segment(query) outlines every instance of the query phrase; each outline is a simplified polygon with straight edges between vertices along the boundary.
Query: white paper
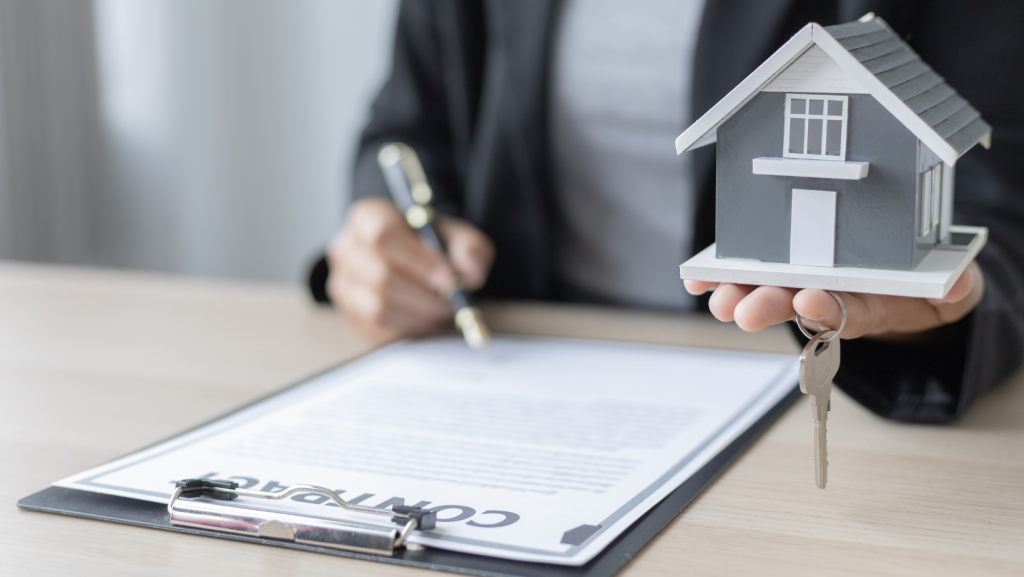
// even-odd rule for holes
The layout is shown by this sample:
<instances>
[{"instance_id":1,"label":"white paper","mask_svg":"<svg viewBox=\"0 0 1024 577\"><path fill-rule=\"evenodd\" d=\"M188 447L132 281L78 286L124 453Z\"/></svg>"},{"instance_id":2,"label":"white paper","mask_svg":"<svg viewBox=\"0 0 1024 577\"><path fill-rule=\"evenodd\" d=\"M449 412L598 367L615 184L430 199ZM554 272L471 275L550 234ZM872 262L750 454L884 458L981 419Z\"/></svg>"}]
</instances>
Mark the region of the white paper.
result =
<instances>
[{"instance_id":1,"label":"white paper","mask_svg":"<svg viewBox=\"0 0 1024 577\"><path fill-rule=\"evenodd\" d=\"M394 344L215 422L145 450L60 481L54 485L166 503L175 479L205 476L232 479L254 490L276 490L292 484L313 484L338 490L344 499L375 507L400 502L438 509L438 529L413 535L409 541L439 548L511 559L569 565L582 565L731 442L795 387L798 369L793 356L556 339L498 337L488 352L471 351L457 337ZM280 501L259 501L260 508L333 518L354 518L315 495L306 494ZM227 503L247 506L245 498ZM581 533L590 535L577 545Z\"/></svg>"}]
</instances>

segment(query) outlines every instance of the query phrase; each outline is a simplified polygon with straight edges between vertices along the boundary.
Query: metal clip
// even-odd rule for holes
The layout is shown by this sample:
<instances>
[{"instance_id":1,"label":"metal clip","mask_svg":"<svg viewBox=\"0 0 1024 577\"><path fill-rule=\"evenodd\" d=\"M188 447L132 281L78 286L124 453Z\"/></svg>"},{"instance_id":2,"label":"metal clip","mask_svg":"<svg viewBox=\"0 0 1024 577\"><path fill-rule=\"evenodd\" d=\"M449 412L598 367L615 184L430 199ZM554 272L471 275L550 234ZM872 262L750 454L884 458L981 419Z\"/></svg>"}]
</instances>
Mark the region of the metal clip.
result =
<instances>
[{"instance_id":1,"label":"metal clip","mask_svg":"<svg viewBox=\"0 0 1024 577\"><path fill-rule=\"evenodd\" d=\"M346 502L335 492L325 488L311 485L294 485L280 492L274 493L241 489L236 482L205 479L188 479L174 482L176 487L168 506L171 524L352 551L390 556L399 548L405 545L407 537L415 530L429 530L436 527L436 513L418 507L394 506L391 510L350 504ZM279 500L300 492L309 492L326 496L347 511L390 517L392 522L401 525L400 529L385 525L312 517L225 505L199 498L206 497L215 500L233 500L240 496L274 500Z\"/></svg>"}]
</instances>

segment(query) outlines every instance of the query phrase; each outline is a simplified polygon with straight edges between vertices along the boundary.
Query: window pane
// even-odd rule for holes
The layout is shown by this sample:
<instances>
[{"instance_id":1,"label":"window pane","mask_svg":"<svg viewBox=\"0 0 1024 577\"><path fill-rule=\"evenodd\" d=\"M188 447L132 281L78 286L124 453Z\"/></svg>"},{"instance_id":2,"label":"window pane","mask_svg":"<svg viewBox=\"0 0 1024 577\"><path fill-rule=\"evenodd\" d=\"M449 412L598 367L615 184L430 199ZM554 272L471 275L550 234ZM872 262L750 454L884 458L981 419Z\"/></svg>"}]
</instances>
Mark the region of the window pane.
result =
<instances>
[{"instance_id":1,"label":"window pane","mask_svg":"<svg viewBox=\"0 0 1024 577\"><path fill-rule=\"evenodd\" d=\"M805 99L791 99L791 113L800 114L805 113Z\"/></svg>"},{"instance_id":2,"label":"window pane","mask_svg":"<svg viewBox=\"0 0 1024 577\"><path fill-rule=\"evenodd\" d=\"M828 103L828 115L833 116L843 116L843 101L833 101L829 100Z\"/></svg>"},{"instance_id":3,"label":"window pane","mask_svg":"<svg viewBox=\"0 0 1024 577\"><path fill-rule=\"evenodd\" d=\"M939 224L941 208L941 191L942 187L941 170L941 165L934 167L932 174L931 182L932 194L932 205L931 209L932 213L932 225L936 226Z\"/></svg>"},{"instance_id":4,"label":"window pane","mask_svg":"<svg viewBox=\"0 0 1024 577\"><path fill-rule=\"evenodd\" d=\"M801 118L790 118L790 125L789 148L789 153L804 154L804 124L805 120Z\"/></svg>"},{"instance_id":5,"label":"window pane","mask_svg":"<svg viewBox=\"0 0 1024 577\"><path fill-rule=\"evenodd\" d=\"M824 102L823 100L809 100L809 114L820 115L824 114L823 110Z\"/></svg>"},{"instance_id":6,"label":"window pane","mask_svg":"<svg viewBox=\"0 0 1024 577\"><path fill-rule=\"evenodd\" d=\"M822 155L822 136L823 120L819 119L808 119L807 149L807 154L812 155Z\"/></svg>"},{"instance_id":7,"label":"window pane","mask_svg":"<svg viewBox=\"0 0 1024 577\"><path fill-rule=\"evenodd\" d=\"M921 175L921 181L919 187L918 204L918 217L919 227L918 236L926 236L930 230L930 220L929 216L930 209L931 171L927 171Z\"/></svg>"},{"instance_id":8,"label":"window pane","mask_svg":"<svg viewBox=\"0 0 1024 577\"><path fill-rule=\"evenodd\" d=\"M842 120L827 120L826 145L826 155L833 156L841 156Z\"/></svg>"}]
</instances>

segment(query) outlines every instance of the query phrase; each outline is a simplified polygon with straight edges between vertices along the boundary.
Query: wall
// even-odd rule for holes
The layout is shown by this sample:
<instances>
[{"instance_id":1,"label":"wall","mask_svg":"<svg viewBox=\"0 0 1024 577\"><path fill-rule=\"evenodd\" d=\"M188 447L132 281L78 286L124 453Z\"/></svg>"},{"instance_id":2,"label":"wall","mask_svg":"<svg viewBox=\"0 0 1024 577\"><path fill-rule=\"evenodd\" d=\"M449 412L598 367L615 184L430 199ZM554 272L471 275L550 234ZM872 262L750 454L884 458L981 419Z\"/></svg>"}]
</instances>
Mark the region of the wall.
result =
<instances>
[{"instance_id":1,"label":"wall","mask_svg":"<svg viewBox=\"0 0 1024 577\"><path fill-rule=\"evenodd\" d=\"M92 203L99 149L96 145L99 132L92 4L86 1L64 2L49 0L4 0L0 2L0 257L75 263L89 262L93 256Z\"/></svg>"},{"instance_id":2,"label":"wall","mask_svg":"<svg viewBox=\"0 0 1024 577\"><path fill-rule=\"evenodd\" d=\"M0 2L0 258L140 268L189 274L297 281L340 224L356 140L366 118L369 103L388 71L397 0L4 0Z\"/></svg>"},{"instance_id":3,"label":"wall","mask_svg":"<svg viewBox=\"0 0 1024 577\"><path fill-rule=\"evenodd\" d=\"M835 260L836 266L873 266L896 269L910 269L914 263L917 172L917 139L870 95L850 95L847 143L847 161L870 161L868 178L856 181L752 175L752 159L756 157L782 157L785 93L760 93L718 129L716 238L718 258L743 258L774 262L789 262L791 192L793 188L837 191L837 210Z\"/></svg>"},{"instance_id":4,"label":"wall","mask_svg":"<svg viewBox=\"0 0 1024 577\"><path fill-rule=\"evenodd\" d=\"M107 150L106 179L98 197L97 251L99 263L197 274L297 281L340 223L356 138L365 120L369 102L389 69L395 1L321 0L97 0L96 21L102 108Z\"/></svg>"}]
</instances>

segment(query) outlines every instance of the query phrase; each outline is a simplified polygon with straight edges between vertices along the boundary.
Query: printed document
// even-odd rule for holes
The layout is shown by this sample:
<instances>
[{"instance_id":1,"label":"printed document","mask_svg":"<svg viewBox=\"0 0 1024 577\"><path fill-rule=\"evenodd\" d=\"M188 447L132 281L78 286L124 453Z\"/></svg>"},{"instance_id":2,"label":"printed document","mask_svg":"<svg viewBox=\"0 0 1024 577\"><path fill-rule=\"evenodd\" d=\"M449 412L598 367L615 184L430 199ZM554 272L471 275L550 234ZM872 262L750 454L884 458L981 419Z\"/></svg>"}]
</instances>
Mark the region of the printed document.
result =
<instances>
[{"instance_id":1,"label":"printed document","mask_svg":"<svg viewBox=\"0 0 1024 577\"><path fill-rule=\"evenodd\" d=\"M235 480L244 488L277 492L292 484L313 484L336 490L347 501L371 506L416 505L437 510L437 529L412 535L409 542L456 551L526 561L571 565L584 564L790 393L798 380L795 356L562 339L497 337L489 351L473 351L455 336L394 344L171 440L55 483L63 487L167 503L176 479L200 477ZM361 520L316 494L302 493L281 501L259 501L259 508L322 517ZM244 497L226 505L252 506Z\"/></svg>"}]
</instances>

